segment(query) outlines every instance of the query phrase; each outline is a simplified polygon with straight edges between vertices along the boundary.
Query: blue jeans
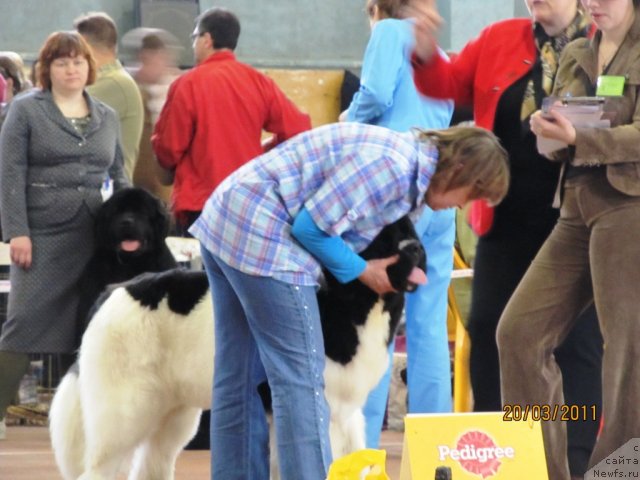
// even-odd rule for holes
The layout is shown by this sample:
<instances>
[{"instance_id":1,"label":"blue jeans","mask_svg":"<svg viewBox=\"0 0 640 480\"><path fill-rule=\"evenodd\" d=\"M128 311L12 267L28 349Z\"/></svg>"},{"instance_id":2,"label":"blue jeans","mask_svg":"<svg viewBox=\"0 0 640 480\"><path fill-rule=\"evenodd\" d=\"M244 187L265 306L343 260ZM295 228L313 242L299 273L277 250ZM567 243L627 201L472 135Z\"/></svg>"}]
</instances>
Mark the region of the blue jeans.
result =
<instances>
[{"instance_id":1,"label":"blue jeans","mask_svg":"<svg viewBox=\"0 0 640 480\"><path fill-rule=\"evenodd\" d=\"M329 411L324 395L324 347L316 296L314 287L291 285L266 277L251 276L233 268L203 248L202 256L212 290L215 318L215 360L211 421L211 478L230 480L269 480L268 431L263 407L256 386L267 377L271 389L281 479L286 480L323 480L331 461L329 436Z\"/></svg>"},{"instance_id":2,"label":"blue jeans","mask_svg":"<svg viewBox=\"0 0 640 480\"><path fill-rule=\"evenodd\" d=\"M416 225L416 230L427 253L427 271L428 283L420 286L414 293L406 295L407 380L408 385L409 413L434 413L451 412L452 406L451 373L447 326L447 311L448 299L447 292L453 267L453 248L455 237L455 209L436 211L426 208ZM378 385L370 394L364 409L366 424L367 448L378 448L388 397L391 375L391 365ZM393 341L389 351L391 360L393 352Z\"/></svg>"}]
</instances>

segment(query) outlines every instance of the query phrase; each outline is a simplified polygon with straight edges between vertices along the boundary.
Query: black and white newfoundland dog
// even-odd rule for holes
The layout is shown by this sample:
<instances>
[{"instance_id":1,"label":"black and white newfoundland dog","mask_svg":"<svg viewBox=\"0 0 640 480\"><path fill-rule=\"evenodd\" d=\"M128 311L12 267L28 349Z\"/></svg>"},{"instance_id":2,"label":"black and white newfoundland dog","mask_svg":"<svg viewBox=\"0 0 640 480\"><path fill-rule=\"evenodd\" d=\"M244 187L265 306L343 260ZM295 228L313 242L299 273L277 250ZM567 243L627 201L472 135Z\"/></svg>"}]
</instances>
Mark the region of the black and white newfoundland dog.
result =
<instances>
[{"instance_id":1,"label":"black and white newfoundland dog","mask_svg":"<svg viewBox=\"0 0 640 480\"><path fill-rule=\"evenodd\" d=\"M173 479L176 457L196 431L201 411L210 407L213 372L213 308L205 272L174 269L163 273L143 275L121 285L112 286L102 297L83 338L77 365L63 379L54 397L50 413L50 434L57 464L65 479L114 479L121 465L133 454L129 480ZM388 365L388 346L402 315L405 292L413 290L425 280L426 256L410 220L404 217L383 230L361 255L366 259L383 258L399 254L399 261L387 268L391 283L398 292L380 297L357 280L343 285L326 273L326 283L318 293L326 351L325 392L331 411L331 442L335 458L364 446L364 423L361 410L368 394L380 380Z\"/></svg>"},{"instance_id":2,"label":"black and white newfoundland dog","mask_svg":"<svg viewBox=\"0 0 640 480\"><path fill-rule=\"evenodd\" d=\"M87 325L90 310L107 285L127 281L142 273L164 271L178 266L165 241L169 231L169 215L163 203L156 197L141 188L125 188L114 193L98 210L94 228L95 250L82 275L78 284L81 298L78 310L79 340Z\"/></svg>"}]
</instances>

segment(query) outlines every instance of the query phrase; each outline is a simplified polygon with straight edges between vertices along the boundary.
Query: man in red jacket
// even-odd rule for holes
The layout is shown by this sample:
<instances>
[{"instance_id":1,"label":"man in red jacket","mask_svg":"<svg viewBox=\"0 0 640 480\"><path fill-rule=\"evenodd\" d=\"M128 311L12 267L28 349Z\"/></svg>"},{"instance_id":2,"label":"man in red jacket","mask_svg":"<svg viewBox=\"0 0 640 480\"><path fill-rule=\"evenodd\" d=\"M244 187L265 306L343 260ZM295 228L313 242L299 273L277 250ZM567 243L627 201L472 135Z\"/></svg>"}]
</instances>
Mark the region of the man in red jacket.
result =
<instances>
[{"instance_id":1,"label":"man in red jacket","mask_svg":"<svg viewBox=\"0 0 640 480\"><path fill-rule=\"evenodd\" d=\"M207 199L221 181L243 164L281 142L311 128L309 116L301 112L270 79L253 68L236 60L234 52L240 32L239 20L231 11L216 7L206 11L196 19L196 27L192 35L195 61L197 66L174 81L170 88L167 99L152 136L152 144L160 165L175 172L172 206L176 220L178 231L184 233L199 215ZM260 144L263 130L273 133L272 139L265 145Z\"/></svg>"}]
</instances>

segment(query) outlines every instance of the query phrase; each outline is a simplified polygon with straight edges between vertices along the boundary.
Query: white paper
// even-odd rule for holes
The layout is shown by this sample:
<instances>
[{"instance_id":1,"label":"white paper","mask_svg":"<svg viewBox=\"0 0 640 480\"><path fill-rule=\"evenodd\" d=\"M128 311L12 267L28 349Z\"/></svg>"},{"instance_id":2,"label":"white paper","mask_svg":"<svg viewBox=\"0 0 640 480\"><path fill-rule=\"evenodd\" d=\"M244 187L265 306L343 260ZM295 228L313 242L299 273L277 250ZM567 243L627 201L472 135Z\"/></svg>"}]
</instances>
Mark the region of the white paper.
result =
<instances>
[{"instance_id":1,"label":"white paper","mask_svg":"<svg viewBox=\"0 0 640 480\"><path fill-rule=\"evenodd\" d=\"M569 104L565 105L559 104L555 104L549 108L554 111L559 113L570 121L575 128L606 128L610 127L610 119L602 119L603 109L603 105L589 105ZM568 146L567 144L558 140L548 138L541 136L537 136L537 148L540 154L546 155Z\"/></svg>"}]
</instances>

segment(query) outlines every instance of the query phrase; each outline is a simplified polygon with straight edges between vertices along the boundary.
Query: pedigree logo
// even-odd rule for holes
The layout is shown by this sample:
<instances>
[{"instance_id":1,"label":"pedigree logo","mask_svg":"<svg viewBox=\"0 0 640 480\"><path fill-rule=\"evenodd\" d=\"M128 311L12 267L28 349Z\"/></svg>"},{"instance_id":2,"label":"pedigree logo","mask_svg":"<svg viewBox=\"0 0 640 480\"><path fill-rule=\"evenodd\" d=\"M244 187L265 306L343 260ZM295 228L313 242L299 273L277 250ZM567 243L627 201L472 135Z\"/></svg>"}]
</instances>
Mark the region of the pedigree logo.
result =
<instances>
[{"instance_id":1,"label":"pedigree logo","mask_svg":"<svg viewBox=\"0 0 640 480\"><path fill-rule=\"evenodd\" d=\"M444 445L438 445L439 461L443 461L450 459L458 462L462 468L468 472L482 477L483 479L497 474L499 469L502 464L502 459L507 458L514 459L516 450L512 447L499 447L489 435L481 431L468 431L459 438L454 448Z\"/></svg>"}]
</instances>

